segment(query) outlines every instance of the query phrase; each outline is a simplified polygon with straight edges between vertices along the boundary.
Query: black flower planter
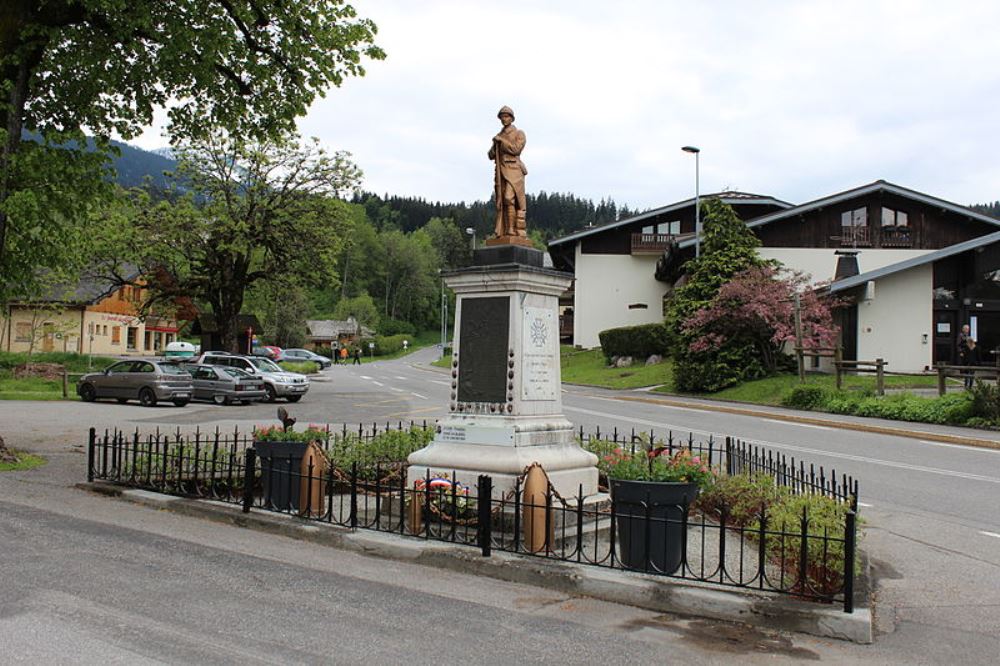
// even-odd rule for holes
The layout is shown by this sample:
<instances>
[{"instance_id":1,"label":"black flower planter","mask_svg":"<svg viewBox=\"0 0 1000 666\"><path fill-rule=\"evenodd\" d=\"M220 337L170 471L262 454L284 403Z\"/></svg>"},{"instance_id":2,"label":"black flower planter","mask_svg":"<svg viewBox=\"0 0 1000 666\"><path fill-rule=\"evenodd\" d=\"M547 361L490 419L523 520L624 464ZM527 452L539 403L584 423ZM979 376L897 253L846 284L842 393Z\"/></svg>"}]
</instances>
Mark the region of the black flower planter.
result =
<instances>
[{"instance_id":1,"label":"black flower planter","mask_svg":"<svg viewBox=\"0 0 1000 666\"><path fill-rule=\"evenodd\" d=\"M677 570L681 562L683 545L686 538L684 519L685 504L690 505L697 497L699 490L697 483L673 482L633 481L610 479L610 486L616 514L619 560L626 569L655 573L672 574Z\"/></svg>"},{"instance_id":2,"label":"black flower planter","mask_svg":"<svg viewBox=\"0 0 1000 666\"><path fill-rule=\"evenodd\" d=\"M308 442L292 441L282 441L274 442L258 441L253 444L259 458L265 505L269 508L281 511L297 511L299 502L302 460L308 447Z\"/></svg>"}]
</instances>

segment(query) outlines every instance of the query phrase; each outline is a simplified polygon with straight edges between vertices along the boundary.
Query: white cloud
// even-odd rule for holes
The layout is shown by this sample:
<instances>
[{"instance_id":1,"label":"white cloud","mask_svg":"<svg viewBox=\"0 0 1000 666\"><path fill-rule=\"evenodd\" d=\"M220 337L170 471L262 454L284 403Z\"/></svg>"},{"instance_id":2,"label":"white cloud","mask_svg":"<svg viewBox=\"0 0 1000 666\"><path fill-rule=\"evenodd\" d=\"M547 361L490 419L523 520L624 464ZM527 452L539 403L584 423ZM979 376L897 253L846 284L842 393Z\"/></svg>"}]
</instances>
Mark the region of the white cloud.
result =
<instances>
[{"instance_id":1,"label":"white cloud","mask_svg":"<svg viewBox=\"0 0 1000 666\"><path fill-rule=\"evenodd\" d=\"M389 59L367 64L368 74L319 100L301 124L304 134L319 136L329 148L350 150L366 174L365 189L443 201L489 197L493 174L485 153L498 126L495 113L503 103L513 107L529 141L523 157L529 169L528 190L567 191L596 200L607 195L629 206L651 207L691 195L694 164L679 146L692 143L701 147L702 191L733 187L799 202L882 178L963 203L1000 198L997 161L1000 147L994 113L1000 93L1000 42L991 33L1000 22L1000 5L990 2L887 1L695 3L655 1L589 2L357 0L357 10L379 24L379 41ZM152 148L164 142L153 131L139 142Z\"/></svg>"}]
</instances>

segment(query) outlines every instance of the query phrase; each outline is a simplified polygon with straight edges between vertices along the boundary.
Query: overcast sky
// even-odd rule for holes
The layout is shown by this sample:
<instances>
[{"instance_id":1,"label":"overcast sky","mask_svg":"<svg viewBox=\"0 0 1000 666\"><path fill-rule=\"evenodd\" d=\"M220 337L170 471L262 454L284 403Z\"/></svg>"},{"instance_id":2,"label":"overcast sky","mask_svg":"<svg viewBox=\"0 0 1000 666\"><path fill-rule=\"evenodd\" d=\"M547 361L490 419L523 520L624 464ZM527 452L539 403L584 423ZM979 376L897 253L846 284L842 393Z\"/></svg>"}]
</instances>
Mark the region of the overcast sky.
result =
<instances>
[{"instance_id":1,"label":"overcast sky","mask_svg":"<svg viewBox=\"0 0 1000 666\"><path fill-rule=\"evenodd\" d=\"M701 192L740 189L800 203L881 178L962 204L1000 200L1000 37L1000 2L839 1L834 2L619 0L534 1L356 0L355 7L379 26L377 43L388 52L386 61L368 63L366 77L349 80L316 103L300 126L305 135L319 137L328 148L349 150L365 173L365 190L445 201L487 199L492 191L492 167L485 154L499 125L496 114L501 104L511 106L526 137L527 191L568 192L594 200L607 197L636 208L656 207L694 194L694 157L679 150L686 143L701 147ZM154 129L134 143L148 149L166 144Z\"/></svg>"}]
</instances>

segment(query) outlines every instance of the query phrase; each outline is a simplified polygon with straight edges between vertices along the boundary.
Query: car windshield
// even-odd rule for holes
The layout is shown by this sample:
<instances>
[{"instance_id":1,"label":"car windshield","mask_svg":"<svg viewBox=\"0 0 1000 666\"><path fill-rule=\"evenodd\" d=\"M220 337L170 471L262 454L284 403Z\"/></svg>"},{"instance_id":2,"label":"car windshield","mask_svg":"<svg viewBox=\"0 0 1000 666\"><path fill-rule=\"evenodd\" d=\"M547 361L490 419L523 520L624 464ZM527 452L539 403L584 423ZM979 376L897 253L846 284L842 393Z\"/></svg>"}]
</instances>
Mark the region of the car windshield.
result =
<instances>
[{"instance_id":1,"label":"car windshield","mask_svg":"<svg viewBox=\"0 0 1000 666\"><path fill-rule=\"evenodd\" d=\"M164 374L179 375L185 375L189 374L186 370L178 365L172 364L161 364L159 366L162 370Z\"/></svg>"},{"instance_id":2,"label":"car windshield","mask_svg":"<svg viewBox=\"0 0 1000 666\"><path fill-rule=\"evenodd\" d=\"M238 379L252 377L251 374L239 368L231 367L219 367L222 371L231 376Z\"/></svg>"},{"instance_id":3,"label":"car windshield","mask_svg":"<svg viewBox=\"0 0 1000 666\"><path fill-rule=\"evenodd\" d=\"M266 372L283 372L282 368L270 360L262 357L255 357L247 359L259 369Z\"/></svg>"}]
</instances>

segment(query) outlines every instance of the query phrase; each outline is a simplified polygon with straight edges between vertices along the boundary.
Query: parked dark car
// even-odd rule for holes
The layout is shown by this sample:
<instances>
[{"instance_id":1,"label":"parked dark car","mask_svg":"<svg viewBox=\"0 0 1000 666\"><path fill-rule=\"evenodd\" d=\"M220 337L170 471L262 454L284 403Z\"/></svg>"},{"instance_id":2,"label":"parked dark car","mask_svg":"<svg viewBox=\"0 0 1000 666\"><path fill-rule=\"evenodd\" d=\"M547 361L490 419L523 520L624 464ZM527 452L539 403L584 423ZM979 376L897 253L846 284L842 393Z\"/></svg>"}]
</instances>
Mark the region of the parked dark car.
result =
<instances>
[{"instance_id":1,"label":"parked dark car","mask_svg":"<svg viewBox=\"0 0 1000 666\"><path fill-rule=\"evenodd\" d=\"M306 393L309 389L309 379L304 375L285 371L272 361L266 358L251 356L238 356L224 353L212 352L206 352L200 356L197 363L201 365L212 365L237 368L263 380L266 401L272 402L281 396L291 402L298 402Z\"/></svg>"},{"instance_id":2,"label":"parked dark car","mask_svg":"<svg viewBox=\"0 0 1000 666\"><path fill-rule=\"evenodd\" d=\"M260 400L266 397L263 380L235 367L206 365L182 364L182 368L193 376L193 399L210 401L220 405L230 405L236 403L246 404L253 400Z\"/></svg>"},{"instance_id":3,"label":"parked dark car","mask_svg":"<svg viewBox=\"0 0 1000 666\"><path fill-rule=\"evenodd\" d=\"M332 366L332 360L328 358L305 349L292 348L283 350L282 355L280 360L284 361L301 362L313 362L317 364L321 370L326 369Z\"/></svg>"},{"instance_id":4,"label":"parked dark car","mask_svg":"<svg viewBox=\"0 0 1000 666\"><path fill-rule=\"evenodd\" d=\"M143 406L155 406L158 401L169 401L178 406L185 406L193 396L193 384L191 375L176 364L159 361L144 360L128 360L117 362L101 372L85 374L77 383L77 392L81 399L88 402L103 398L115 398L120 404L136 398Z\"/></svg>"}]
</instances>

